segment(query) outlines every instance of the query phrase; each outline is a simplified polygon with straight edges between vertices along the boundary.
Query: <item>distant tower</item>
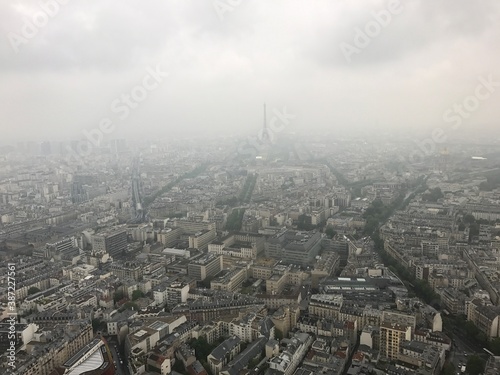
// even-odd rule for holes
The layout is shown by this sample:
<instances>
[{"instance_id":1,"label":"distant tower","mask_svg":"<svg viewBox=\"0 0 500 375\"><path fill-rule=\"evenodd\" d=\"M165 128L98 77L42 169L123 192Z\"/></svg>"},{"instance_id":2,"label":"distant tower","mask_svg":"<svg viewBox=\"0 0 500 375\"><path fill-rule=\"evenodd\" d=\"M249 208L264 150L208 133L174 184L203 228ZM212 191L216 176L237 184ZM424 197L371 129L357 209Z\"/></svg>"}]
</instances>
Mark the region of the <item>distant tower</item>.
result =
<instances>
[{"instance_id":1,"label":"distant tower","mask_svg":"<svg viewBox=\"0 0 500 375\"><path fill-rule=\"evenodd\" d=\"M259 134L259 139L262 143L267 144L272 142L272 134L268 127L267 126L267 116L266 118L267 113L266 109L266 105L264 102L264 109L263 126L262 130Z\"/></svg>"},{"instance_id":2,"label":"distant tower","mask_svg":"<svg viewBox=\"0 0 500 375\"><path fill-rule=\"evenodd\" d=\"M449 151L447 147L443 147L445 148L441 150L439 157L439 170L441 173L445 173L448 172L449 162Z\"/></svg>"},{"instance_id":3,"label":"distant tower","mask_svg":"<svg viewBox=\"0 0 500 375\"><path fill-rule=\"evenodd\" d=\"M142 193L140 171L140 164L142 160L140 156L133 159L132 172L132 200L133 204L132 215L132 221L139 223L145 220L146 213L143 208L143 203L141 193Z\"/></svg>"}]
</instances>

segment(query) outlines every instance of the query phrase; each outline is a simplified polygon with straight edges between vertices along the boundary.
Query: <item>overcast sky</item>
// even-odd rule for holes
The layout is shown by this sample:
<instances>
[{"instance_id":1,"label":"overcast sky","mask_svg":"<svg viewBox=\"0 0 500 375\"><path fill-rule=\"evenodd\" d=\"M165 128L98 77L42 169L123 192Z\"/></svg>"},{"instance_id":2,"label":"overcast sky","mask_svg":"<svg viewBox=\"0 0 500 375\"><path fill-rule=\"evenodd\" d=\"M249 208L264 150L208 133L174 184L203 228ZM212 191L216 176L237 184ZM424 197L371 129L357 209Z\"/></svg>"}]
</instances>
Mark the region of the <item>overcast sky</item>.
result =
<instances>
[{"instance_id":1,"label":"overcast sky","mask_svg":"<svg viewBox=\"0 0 500 375\"><path fill-rule=\"evenodd\" d=\"M62 4L45 18L40 4L52 3L57 0L0 0L0 125L4 139L28 138L59 139L82 136L82 130L97 129L102 119L109 119L115 127L107 137L167 134L171 132L187 134L249 134L262 127L262 103L267 102L269 119L273 110L285 108L297 117L289 124L292 130L357 131L380 129L393 134L411 133L419 127L449 129L454 123L443 119L445 112L475 93L480 76L500 83L500 0L428 0L402 1L399 7L389 5L392 1L370 0L191 0L58 0ZM500 86L468 104L478 108L464 114L458 131L500 128ZM144 100L125 114L122 95L133 91L138 95L147 93ZM147 77L148 90L140 88L149 72L158 69L170 74L157 85ZM373 35L361 49L355 42L356 31L368 28ZM377 27L374 12L385 12L387 24ZM343 50L348 45L357 50L347 57ZM35 20L40 26L29 26Z\"/></svg>"}]
</instances>

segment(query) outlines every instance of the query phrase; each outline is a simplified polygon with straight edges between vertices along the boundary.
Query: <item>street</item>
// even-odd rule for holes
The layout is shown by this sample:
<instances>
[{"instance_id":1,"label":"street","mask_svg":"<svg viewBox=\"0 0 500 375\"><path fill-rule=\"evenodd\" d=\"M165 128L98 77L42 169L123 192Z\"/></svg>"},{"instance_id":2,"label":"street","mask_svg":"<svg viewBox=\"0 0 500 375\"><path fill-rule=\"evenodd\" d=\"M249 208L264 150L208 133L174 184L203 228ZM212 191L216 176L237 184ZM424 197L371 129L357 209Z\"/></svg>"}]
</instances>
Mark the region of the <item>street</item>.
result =
<instances>
[{"instance_id":1,"label":"street","mask_svg":"<svg viewBox=\"0 0 500 375\"><path fill-rule=\"evenodd\" d=\"M109 346L109 348L112 354L114 363L115 363L116 373L118 375L130 375L128 369L128 368L125 363L123 353L120 353L120 348L115 338L109 338L107 339Z\"/></svg>"},{"instance_id":2,"label":"street","mask_svg":"<svg viewBox=\"0 0 500 375\"><path fill-rule=\"evenodd\" d=\"M462 337L459 332L447 332L453 342L453 347L450 354L449 360L455 367L457 371L460 371L461 367L467 364L468 357L475 354L480 356L483 355L483 350L475 345L469 340L465 337Z\"/></svg>"}]
</instances>

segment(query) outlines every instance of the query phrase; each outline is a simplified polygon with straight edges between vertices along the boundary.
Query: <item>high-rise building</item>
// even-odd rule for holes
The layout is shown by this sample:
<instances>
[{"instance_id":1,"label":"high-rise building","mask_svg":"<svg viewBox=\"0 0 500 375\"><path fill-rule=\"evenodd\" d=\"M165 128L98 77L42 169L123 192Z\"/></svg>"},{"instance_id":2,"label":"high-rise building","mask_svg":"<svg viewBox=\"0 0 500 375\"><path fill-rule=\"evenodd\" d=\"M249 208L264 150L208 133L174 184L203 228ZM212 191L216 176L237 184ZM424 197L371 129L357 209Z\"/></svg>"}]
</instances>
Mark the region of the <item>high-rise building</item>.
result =
<instances>
[{"instance_id":1,"label":"high-rise building","mask_svg":"<svg viewBox=\"0 0 500 375\"><path fill-rule=\"evenodd\" d=\"M317 232L302 232L287 230L288 231L281 232L268 239L265 245L266 256L283 260L283 262L294 264L305 265L313 262L321 247L321 233Z\"/></svg>"},{"instance_id":2,"label":"high-rise building","mask_svg":"<svg viewBox=\"0 0 500 375\"><path fill-rule=\"evenodd\" d=\"M192 261L188 265L188 275L199 281L203 281L208 277L213 277L222 270L223 266L223 256L210 253L201 257Z\"/></svg>"},{"instance_id":3,"label":"high-rise building","mask_svg":"<svg viewBox=\"0 0 500 375\"><path fill-rule=\"evenodd\" d=\"M106 252L113 257L121 255L126 251L127 247L127 233L126 229L117 229L97 234L92 237L92 245L94 253L102 253Z\"/></svg>"},{"instance_id":4,"label":"high-rise building","mask_svg":"<svg viewBox=\"0 0 500 375\"><path fill-rule=\"evenodd\" d=\"M209 243L216 237L216 233L215 229L210 229L212 230L206 230L198 232L191 236L189 236L189 247L204 250L207 248Z\"/></svg>"},{"instance_id":5,"label":"high-rise building","mask_svg":"<svg viewBox=\"0 0 500 375\"><path fill-rule=\"evenodd\" d=\"M66 238L64 239L54 243L47 243L46 246L51 252L52 253L63 253L74 247L75 243L75 242L74 238Z\"/></svg>"},{"instance_id":6,"label":"high-rise building","mask_svg":"<svg viewBox=\"0 0 500 375\"><path fill-rule=\"evenodd\" d=\"M111 270L113 274L121 279L131 279L137 281L141 280L143 276L143 268L140 264L133 262L114 262L111 266Z\"/></svg>"},{"instance_id":7,"label":"high-rise building","mask_svg":"<svg viewBox=\"0 0 500 375\"><path fill-rule=\"evenodd\" d=\"M228 271L223 275L211 281L210 288L216 290L222 290L230 292L236 292L242 285L247 279L247 268L237 267Z\"/></svg>"},{"instance_id":8,"label":"high-rise building","mask_svg":"<svg viewBox=\"0 0 500 375\"><path fill-rule=\"evenodd\" d=\"M89 194L88 187L93 186L97 182L97 178L92 175L75 175L72 182L71 191L71 197L73 203L80 203L91 199Z\"/></svg>"},{"instance_id":9,"label":"high-rise building","mask_svg":"<svg viewBox=\"0 0 500 375\"><path fill-rule=\"evenodd\" d=\"M382 323L380 326L380 354L385 357L391 359L397 359L400 351L401 345L405 340L411 340L411 335L412 327L395 323Z\"/></svg>"}]
</instances>

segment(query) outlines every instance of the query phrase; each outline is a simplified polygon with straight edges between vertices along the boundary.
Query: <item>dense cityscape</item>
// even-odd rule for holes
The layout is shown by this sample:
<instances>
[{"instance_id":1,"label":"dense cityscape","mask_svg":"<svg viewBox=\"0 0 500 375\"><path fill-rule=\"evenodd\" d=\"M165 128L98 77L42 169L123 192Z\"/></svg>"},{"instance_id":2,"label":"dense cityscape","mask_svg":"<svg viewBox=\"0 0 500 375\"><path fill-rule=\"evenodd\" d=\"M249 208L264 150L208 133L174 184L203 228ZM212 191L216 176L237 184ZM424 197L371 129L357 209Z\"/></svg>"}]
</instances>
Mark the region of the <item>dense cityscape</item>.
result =
<instances>
[{"instance_id":1,"label":"dense cityscape","mask_svg":"<svg viewBox=\"0 0 500 375\"><path fill-rule=\"evenodd\" d=\"M500 156L497 145L444 144L416 164L395 157L412 151L412 144L357 139L337 141L312 137L295 142L295 135L284 132L278 137L259 136L250 154L240 152L247 140L224 138L179 144L111 140L93 149L91 154L75 158L68 156L78 142L25 142L3 147L0 165L0 237L2 273L2 366L9 369L10 315L16 312L15 339L16 374L192 374L233 375L246 373L271 375L348 374L453 374L459 372L497 374L500 367L499 282L500 232ZM269 132L265 122L260 134Z\"/></svg>"},{"instance_id":2,"label":"dense cityscape","mask_svg":"<svg viewBox=\"0 0 500 375\"><path fill-rule=\"evenodd\" d=\"M373 0L355 1L333 0L105 0L1 0L0 5L0 367L0 374L26 375L500 375L500 42L500 2L496 0Z\"/></svg>"}]
</instances>

